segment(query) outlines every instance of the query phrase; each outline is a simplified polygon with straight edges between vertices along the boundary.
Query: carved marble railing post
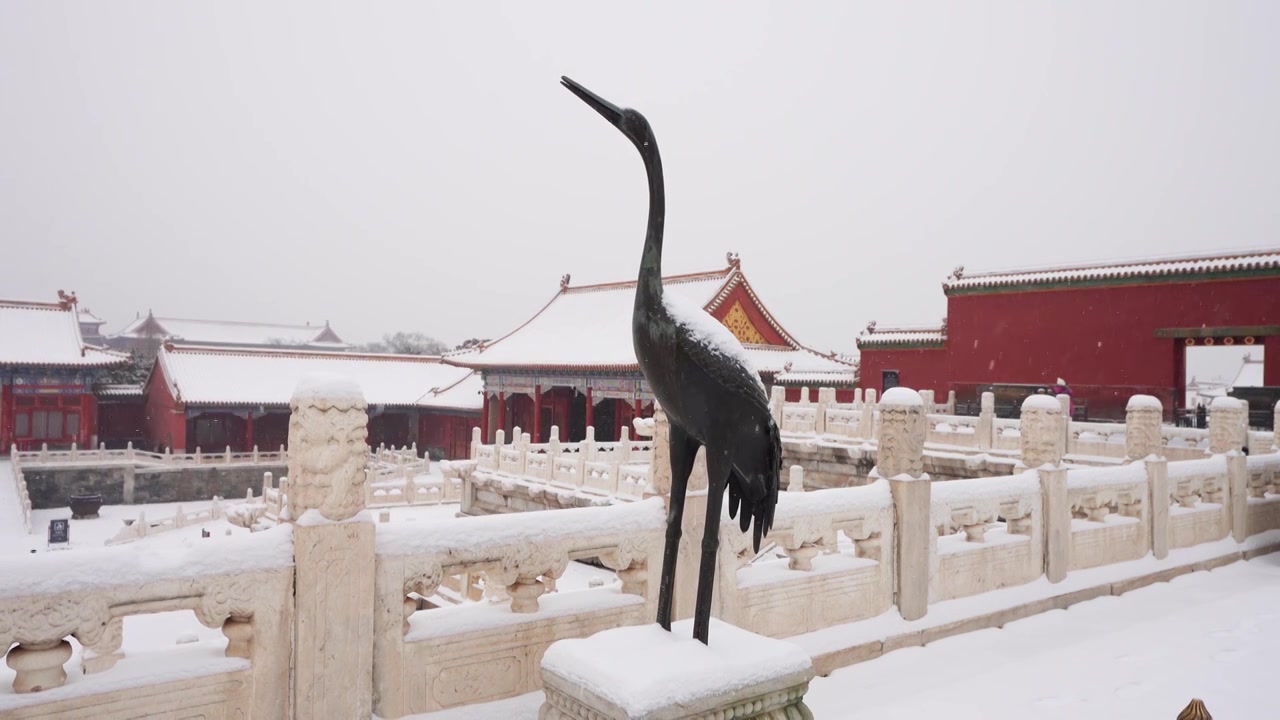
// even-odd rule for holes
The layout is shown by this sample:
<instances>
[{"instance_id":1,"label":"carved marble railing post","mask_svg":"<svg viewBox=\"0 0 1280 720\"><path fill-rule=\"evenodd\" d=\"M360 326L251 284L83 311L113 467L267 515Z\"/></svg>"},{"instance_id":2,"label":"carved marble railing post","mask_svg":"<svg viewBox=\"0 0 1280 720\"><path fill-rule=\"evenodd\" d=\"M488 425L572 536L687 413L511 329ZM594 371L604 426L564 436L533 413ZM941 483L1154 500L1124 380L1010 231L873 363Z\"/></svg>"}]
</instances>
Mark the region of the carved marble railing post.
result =
<instances>
[{"instance_id":1,"label":"carved marble railing post","mask_svg":"<svg viewBox=\"0 0 1280 720\"><path fill-rule=\"evenodd\" d=\"M804 483L803 479L804 471L802 466L798 465L791 465L789 469L789 480L787 488L787 492L804 492Z\"/></svg>"},{"instance_id":2,"label":"carved marble railing post","mask_svg":"<svg viewBox=\"0 0 1280 720\"><path fill-rule=\"evenodd\" d=\"M775 385L771 387L770 398L770 410L776 424L780 429L783 424L783 415L785 403L785 387Z\"/></svg>"},{"instance_id":3,"label":"carved marble railing post","mask_svg":"<svg viewBox=\"0 0 1280 720\"><path fill-rule=\"evenodd\" d=\"M650 479L651 493L663 496L669 495L671 488L671 462L669 452L670 425L665 411L655 399L654 404L652 443L653 447Z\"/></svg>"},{"instance_id":4,"label":"carved marble railing post","mask_svg":"<svg viewBox=\"0 0 1280 720\"><path fill-rule=\"evenodd\" d=\"M815 434L821 435L826 433L826 419L828 410L835 402L835 388L819 388L818 400L815 415Z\"/></svg>"},{"instance_id":5,"label":"carved marble railing post","mask_svg":"<svg viewBox=\"0 0 1280 720\"><path fill-rule=\"evenodd\" d=\"M1226 481L1227 501L1231 516L1232 538L1239 543L1243 543L1248 536L1247 522L1248 518L1248 507L1247 486L1249 478L1246 456L1241 453L1233 453L1227 457L1227 477Z\"/></svg>"},{"instance_id":6,"label":"carved marble railing post","mask_svg":"<svg viewBox=\"0 0 1280 720\"><path fill-rule=\"evenodd\" d=\"M1022 402L1020 425L1021 445L1021 464L1029 468L1037 468L1044 465L1057 466L1061 464L1065 449L1064 419L1061 404L1054 398L1044 395L1031 395Z\"/></svg>"},{"instance_id":7,"label":"carved marble railing post","mask_svg":"<svg viewBox=\"0 0 1280 720\"><path fill-rule=\"evenodd\" d=\"M894 506L897 556L897 607L905 620L919 619L927 613L930 560L936 536L931 520L931 480L923 471L923 452L927 421L924 403L918 392L904 387L896 387L886 392L880 403L880 428L876 467L872 471L875 476L888 479Z\"/></svg>"},{"instance_id":8,"label":"carved marble railing post","mask_svg":"<svg viewBox=\"0 0 1280 720\"><path fill-rule=\"evenodd\" d=\"M1148 504L1151 516L1151 537L1150 546L1155 559L1161 559L1167 557L1169 549L1169 512L1171 503L1168 476L1168 462L1163 456L1145 461L1150 496Z\"/></svg>"},{"instance_id":9,"label":"carved marble railing post","mask_svg":"<svg viewBox=\"0 0 1280 720\"><path fill-rule=\"evenodd\" d=\"M862 412L858 427L858 436L864 440L869 440L873 439L875 432L874 424L876 405L876 390L872 388L865 389L865 400L863 405Z\"/></svg>"},{"instance_id":10,"label":"carved marble railing post","mask_svg":"<svg viewBox=\"0 0 1280 720\"><path fill-rule=\"evenodd\" d=\"M1233 451L1241 452L1247 440L1247 407L1243 401L1229 397L1219 397L1214 399L1210 407L1209 420L1209 452L1213 454L1221 454Z\"/></svg>"},{"instance_id":11,"label":"carved marble railing post","mask_svg":"<svg viewBox=\"0 0 1280 720\"><path fill-rule=\"evenodd\" d=\"M294 717L371 717L375 549L375 525L364 510L367 451L367 406L359 388L351 379L327 374L304 377L291 399L288 515L294 519L295 584L294 665ZM236 628L227 634L233 644L237 642Z\"/></svg>"},{"instance_id":12,"label":"carved marble railing post","mask_svg":"<svg viewBox=\"0 0 1280 720\"><path fill-rule=\"evenodd\" d=\"M933 390L922 390L918 391L923 401L924 411L926 415L936 413L936 409L935 394Z\"/></svg>"},{"instance_id":13,"label":"carved marble railing post","mask_svg":"<svg viewBox=\"0 0 1280 720\"><path fill-rule=\"evenodd\" d=\"M1066 578L1070 560L1072 521L1071 505L1067 493L1067 469L1058 467L1041 467L1038 473L1043 501L1045 546L1044 554L1046 578L1053 583L1060 582Z\"/></svg>"},{"instance_id":14,"label":"carved marble railing post","mask_svg":"<svg viewBox=\"0 0 1280 720\"><path fill-rule=\"evenodd\" d=\"M1277 402L1273 410L1273 427L1274 431L1273 436L1273 448L1280 453L1280 401Z\"/></svg>"},{"instance_id":15,"label":"carved marble railing post","mask_svg":"<svg viewBox=\"0 0 1280 720\"><path fill-rule=\"evenodd\" d=\"M950 415L954 415L956 411L956 390L948 390L945 412Z\"/></svg>"},{"instance_id":16,"label":"carved marble railing post","mask_svg":"<svg viewBox=\"0 0 1280 720\"><path fill-rule=\"evenodd\" d=\"M1131 462L1140 460L1150 455L1162 455L1161 423L1163 415L1162 405L1158 399L1149 395L1134 395L1129 400L1126 409L1126 456Z\"/></svg>"},{"instance_id":17,"label":"carved marble railing post","mask_svg":"<svg viewBox=\"0 0 1280 720\"><path fill-rule=\"evenodd\" d=\"M994 443L994 430L995 410L994 393L985 391L981 396L980 407L980 412L976 428L976 438L979 450L990 450Z\"/></svg>"},{"instance_id":18,"label":"carved marble railing post","mask_svg":"<svg viewBox=\"0 0 1280 720\"><path fill-rule=\"evenodd\" d=\"M1066 394L1059 394L1055 396L1060 406L1063 420L1061 424L1062 428L1064 454L1070 452L1071 443L1070 440L1072 434L1071 427L1072 422L1071 411L1071 397Z\"/></svg>"}]
</instances>

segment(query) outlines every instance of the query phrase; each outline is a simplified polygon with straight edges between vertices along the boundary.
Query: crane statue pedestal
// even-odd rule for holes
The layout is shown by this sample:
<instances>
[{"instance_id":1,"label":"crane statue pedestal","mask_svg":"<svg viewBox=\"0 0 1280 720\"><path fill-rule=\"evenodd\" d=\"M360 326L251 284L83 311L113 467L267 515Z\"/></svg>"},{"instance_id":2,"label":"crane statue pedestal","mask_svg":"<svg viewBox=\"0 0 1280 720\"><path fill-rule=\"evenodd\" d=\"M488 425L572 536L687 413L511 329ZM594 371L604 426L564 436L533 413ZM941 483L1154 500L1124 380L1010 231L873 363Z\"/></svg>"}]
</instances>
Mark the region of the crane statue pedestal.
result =
<instances>
[{"instance_id":1,"label":"crane statue pedestal","mask_svg":"<svg viewBox=\"0 0 1280 720\"><path fill-rule=\"evenodd\" d=\"M586 638L559 640L546 651L541 666L545 697L539 716L540 720L586 720L590 718L662 720L680 718L715 719L810 720L814 717L802 700L815 673L809 655L794 644L761 636L714 619L710 620L716 641L708 646L691 637L692 620L677 621L669 633L656 624L609 629Z\"/></svg>"}]
</instances>

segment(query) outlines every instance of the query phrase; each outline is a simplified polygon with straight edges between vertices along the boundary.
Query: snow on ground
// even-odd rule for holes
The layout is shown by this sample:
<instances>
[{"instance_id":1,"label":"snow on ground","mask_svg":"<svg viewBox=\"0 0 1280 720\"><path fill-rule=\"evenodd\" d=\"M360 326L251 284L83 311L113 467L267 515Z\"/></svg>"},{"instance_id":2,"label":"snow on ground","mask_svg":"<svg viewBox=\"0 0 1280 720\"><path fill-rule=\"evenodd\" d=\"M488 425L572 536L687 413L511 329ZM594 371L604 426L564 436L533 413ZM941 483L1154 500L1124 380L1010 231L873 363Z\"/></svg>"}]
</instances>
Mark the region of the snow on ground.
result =
<instances>
[{"instance_id":1,"label":"snow on ground","mask_svg":"<svg viewBox=\"0 0 1280 720\"><path fill-rule=\"evenodd\" d=\"M1108 596L991 629L948 638L921 648L904 649L836 672L813 683L807 700L816 717L914 718L946 716L949 720L1101 717L1172 718L1194 697L1202 698L1216 718L1274 718L1274 698L1269 692L1280 634L1280 555L1274 554L1207 572L1196 572L1115 597Z\"/></svg>"},{"instance_id":2,"label":"snow on ground","mask_svg":"<svg viewBox=\"0 0 1280 720\"><path fill-rule=\"evenodd\" d=\"M1196 572L1115 597L1107 596L1008 624L1002 629L988 629L947 638L925 646L894 651L879 658L842 669L812 682L806 701L816 718L893 720L943 717L953 720L1128 718L1172 719L1194 697L1202 698L1215 717L1254 720L1276 717L1270 690L1280 633L1280 553L1205 572ZM498 702L410 716L406 720L535 719L543 696L537 692Z\"/></svg>"}]
</instances>

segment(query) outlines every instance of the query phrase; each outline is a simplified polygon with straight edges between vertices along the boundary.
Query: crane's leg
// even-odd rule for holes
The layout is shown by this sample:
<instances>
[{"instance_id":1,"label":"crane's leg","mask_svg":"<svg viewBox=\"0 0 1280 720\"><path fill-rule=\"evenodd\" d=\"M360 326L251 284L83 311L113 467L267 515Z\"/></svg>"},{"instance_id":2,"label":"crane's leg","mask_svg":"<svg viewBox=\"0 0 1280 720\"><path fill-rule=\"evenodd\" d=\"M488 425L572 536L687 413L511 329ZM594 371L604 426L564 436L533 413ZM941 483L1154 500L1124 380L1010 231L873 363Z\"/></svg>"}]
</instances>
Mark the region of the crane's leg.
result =
<instances>
[{"instance_id":1,"label":"crane's leg","mask_svg":"<svg viewBox=\"0 0 1280 720\"><path fill-rule=\"evenodd\" d=\"M669 451L672 468L672 481L658 605L657 620L664 629L670 631L676 563L681 535L681 528L687 485L694 463L699 445L698 441L690 436L678 425L672 422L669 426Z\"/></svg>"},{"instance_id":2,"label":"crane's leg","mask_svg":"<svg viewBox=\"0 0 1280 720\"><path fill-rule=\"evenodd\" d=\"M718 549L721 512L724 493L732 467L729 454L723 451L712 453L709 447L707 454L708 478L708 490L706 515L698 582L694 622L694 637L704 644L708 643L709 624L717 565L716 558Z\"/></svg>"}]
</instances>

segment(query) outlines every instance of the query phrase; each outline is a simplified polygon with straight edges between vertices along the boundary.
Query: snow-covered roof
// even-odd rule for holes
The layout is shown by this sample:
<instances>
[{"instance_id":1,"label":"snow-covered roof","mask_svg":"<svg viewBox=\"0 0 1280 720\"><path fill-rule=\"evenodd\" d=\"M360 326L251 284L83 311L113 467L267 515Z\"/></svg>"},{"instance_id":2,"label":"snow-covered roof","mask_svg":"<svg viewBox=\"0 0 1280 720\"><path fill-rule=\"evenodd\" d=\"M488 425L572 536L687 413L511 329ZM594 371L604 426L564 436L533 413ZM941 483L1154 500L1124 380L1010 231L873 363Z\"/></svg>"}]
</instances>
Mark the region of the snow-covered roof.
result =
<instances>
[{"instance_id":1,"label":"snow-covered roof","mask_svg":"<svg viewBox=\"0 0 1280 720\"><path fill-rule=\"evenodd\" d=\"M478 349L471 349L446 355L446 361L467 367L482 368L529 368L627 371L638 369L631 332L631 319L635 296L636 281L571 286L565 278L557 294L530 319L510 333ZM796 342L767 311L746 280L736 259L732 259L728 267L715 271L663 277L664 292L713 312L738 288L742 288L755 304L772 330L787 342L786 346L745 345L747 353L761 372L781 372L789 361L795 369L819 370L849 368L848 364L812 351Z\"/></svg>"},{"instance_id":2,"label":"snow-covered roof","mask_svg":"<svg viewBox=\"0 0 1280 720\"><path fill-rule=\"evenodd\" d=\"M167 345L158 353L157 362L173 396L190 405L287 405L300 378L313 371L348 376L358 383L369 405L412 406L479 410L483 403L478 392L469 397L464 389L468 381L474 383L478 373L443 363L435 356L421 356L292 350L274 350Z\"/></svg>"},{"instance_id":3,"label":"snow-covered roof","mask_svg":"<svg viewBox=\"0 0 1280 720\"><path fill-rule=\"evenodd\" d=\"M1264 370L1263 360L1256 360L1245 354L1240 368L1230 385L1232 388L1243 387L1265 387L1263 368Z\"/></svg>"},{"instance_id":4,"label":"snow-covered roof","mask_svg":"<svg viewBox=\"0 0 1280 720\"><path fill-rule=\"evenodd\" d=\"M443 409L458 409L477 410L482 408L483 402L483 379L479 371L473 371L466 374L452 385L440 389L423 397L417 404L424 407Z\"/></svg>"},{"instance_id":5,"label":"snow-covered roof","mask_svg":"<svg viewBox=\"0 0 1280 720\"><path fill-rule=\"evenodd\" d=\"M1120 280L1262 270L1280 270L1280 249L1223 254L1157 258L1137 261L1104 263L1059 267L1048 267L967 274L959 267L943 283L944 291L984 288L1107 280Z\"/></svg>"},{"instance_id":6,"label":"snow-covered roof","mask_svg":"<svg viewBox=\"0 0 1280 720\"><path fill-rule=\"evenodd\" d=\"M140 397L144 395L144 386L141 384L101 384L94 387L94 394L99 397L123 398L124 397Z\"/></svg>"},{"instance_id":7,"label":"snow-covered roof","mask_svg":"<svg viewBox=\"0 0 1280 720\"><path fill-rule=\"evenodd\" d=\"M77 314L80 323L87 324L100 325L106 322L94 314L86 308L77 308Z\"/></svg>"},{"instance_id":8,"label":"snow-covered roof","mask_svg":"<svg viewBox=\"0 0 1280 720\"><path fill-rule=\"evenodd\" d=\"M851 373L855 370L850 364L805 348L797 349L763 345L747 344L744 348L749 359L759 372L776 374L789 372L832 373Z\"/></svg>"},{"instance_id":9,"label":"snow-covered roof","mask_svg":"<svg viewBox=\"0 0 1280 720\"><path fill-rule=\"evenodd\" d=\"M946 340L946 331L944 326L937 326L877 328L874 322L869 324L867 330L857 338L858 348L878 348L886 346L898 346L943 345Z\"/></svg>"},{"instance_id":10,"label":"snow-covered roof","mask_svg":"<svg viewBox=\"0 0 1280 720\"><path fill-rule=\"evenodd\" d=\"M157 317L150 314L139 318L111 337L120 339L159 337L187 345L238 346L313 346L319 349L341 349L349 347L333 331L327 322L322 325L297 325Z\"/></svg>"},{"instance_id":11,"label":"snow-covered roof","mask_svg":"<svg viewBox=\"0 0 1280 720\"><path fill-rule=\"evenodd\" d=\"M856 386L858 379L858 373L852 369L839 372L785 372L777 374L774 378L774 382L779 385L792 386L825 387L851 387Z\"/></svg>"},{"instance_id":12,"label":"snow-covered roof","mask_svg":"<svg viewBox=\"0 0 1280 720\"><path fill-rule=\"evenodd\" d=\"M15 366L62 366L85 367L106 366L124 363L127 359L124 355L87 345L83 341L73 302L49 303L13 300L0 300L0 365Z\"/></svg>"}]
</instances>

